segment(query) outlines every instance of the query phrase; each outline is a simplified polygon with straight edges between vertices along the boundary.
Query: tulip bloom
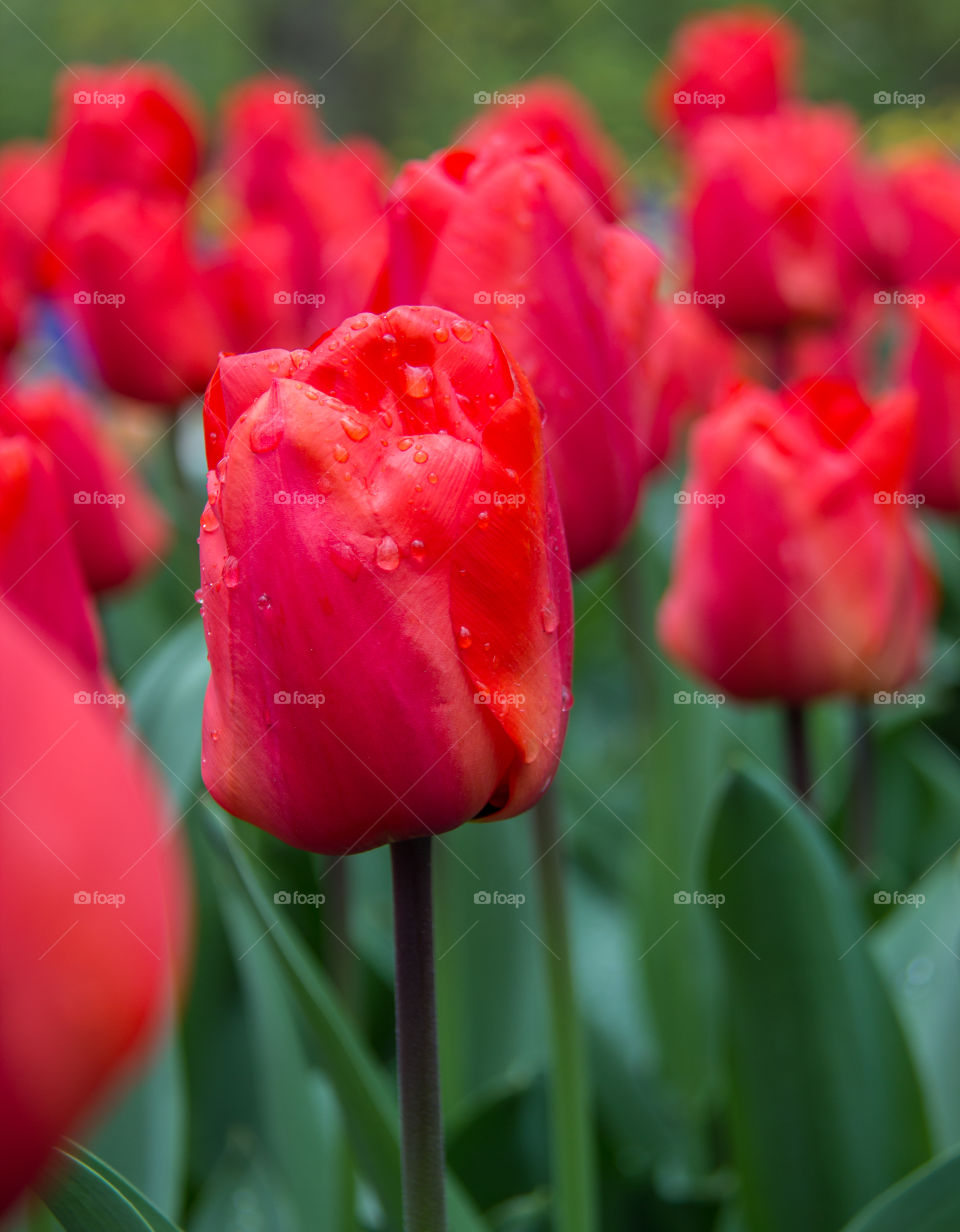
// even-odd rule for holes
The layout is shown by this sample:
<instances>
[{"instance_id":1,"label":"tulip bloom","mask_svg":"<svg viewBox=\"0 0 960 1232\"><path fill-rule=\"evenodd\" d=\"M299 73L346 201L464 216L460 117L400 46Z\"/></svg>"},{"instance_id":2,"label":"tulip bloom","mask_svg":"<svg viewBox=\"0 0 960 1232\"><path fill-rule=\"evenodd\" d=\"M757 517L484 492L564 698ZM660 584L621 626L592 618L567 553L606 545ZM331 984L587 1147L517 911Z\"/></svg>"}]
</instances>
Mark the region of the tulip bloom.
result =
<instances>
[{"instance_id":1,"label":"tulip bloom","mask_svg":"<svg viewBox=\"0 0 960 1232\"><path fill-rule=\"evenodd\" d=\"M7 718L0 750L0 983L3 993L0 1040L0 1215L39 1175L60 1137L79 1130L145 1051L169 1013L183 961L187 903L178 843L151 777L112 707L77 689L75 681L7 609L0 607L0 710Z\"/></svg>"},{"instance_id":2,"label":"tulip bloom","mask_svg":"<svg viewBox=\"0 0 960 1232\"><path fill-rule=\"evenodd\" d=\"M903 376L915 392L917 399L917 424L909 485L911 492L919 495L934 508L948 512L960 511L960 331L960 289L952 287L929 292L910 310L911 328L905 340L900 362Z\"/></svg>"},{"instance_id":3,"label":"tulip bloom","mask_svg":"<svg viewBox=\"0 0 960 1232\"><path fill-rule=\"evenodd\" d=\"M770 114L795 95L800 46L796 29L782 15L760 8L726 10L695 17L679 25L667 54L667 65L654 79L649 102L660 132L676 129L680 139L687 139L718 114L727 117Z\"/></svg>"},{"instance_id":4,"label":"tulip bloom","mask_svg":"<svg viewBox=\"0 0 960 1232\"><path fill-rule=\"evenodd\" d=\"M476 119L463 129L456 141L457 147L479 154L491 140L503 141L517 152L547 151L574 176L608 222L620 219L628 208L627 194L623 184L625 173L621 157L585 100L564 81L545 79L531 83L525 83L503 93L515 101L493 105L481 104Z\"/></svg>"},{"instance_id":5,"label":"tulip bloom","mask_svg":"<svg viewBox=\"0 0 960 1232\"><path fill-rule=\"evenodd\" d=\"M21 434L46 451L57 479L66 516L73 529L73 538L87 586L95 592L121 585L156 563L168 546L169 529L163 512L139 479L134 468L112 444L98 420L97 413L78 389L54 378L37 384L0 402L0 433Z\"/></svg>"},{"instance_id":6,"label":"tulip bloom","mask_svg":"<svg viewBox=\"0 0 960 1232\"><path fill-rule=\"evenodd\" d=\"M52 141L61 151L61 197L66 206L110 190L127 188L148 195L171 196L181 201L187 198L199 167L202 135L200 109L184 85L163 67L141 64L104 67L74 65L59 77L56 87L56 103Z\"/></svg>"},{"instance_id":7,"label":"tulip bloom","mask_svg":"<svg viewBox=\"0 0 960 1232\"><path fill-rule=\"evenodd\" d=\"M907 287L959 281L960 277L960 170L954 158L935 152L912 150L897 155L889 172L888 184L895 206L900 212L899 227L892 226L893 267L891 280Z\"/></svg>"},{"instance_id":8,"label":"tulip bloom","mask_svg":"<svg viewBox=\"0 0 960 1232\"><path fill-rule=\"evenodd\" d=\"M857 155L858 134L854 119L840 108L793 107L765 117L733 119L704 127L690 152L687 205L693 286L721 320L736 330L770 332L835 321L866 287L873 287L881 273L875 257L877 238L871 234L869 176Z\"/></svg>"},{"instance_id":9,"label":"tulip bloom","mask_svg":"<svg viewBox=\"0 0 960 1232\"><path fill-rule=\"evenodd\" d=\"M563 534L542 451L538 407L528 384L489 330L437 309L417 307L352 318L309 350L222 357L204 403L211 480L200 535L203 617L212 670L203 720L203 775L210 792L227 810L304 849L339 854L451 829L472 818L505 818L529 809L551 781L558 761L570 698L572 596Z\"/></svg>"},{"instance_id":10,"label":"tulip bloom","mask_svg":"<svg viewBox=\"0 0 960 1232\"><path fill-rule=\"evenodd\" d=\"M114 393L174 408L193 393L201 392L221 346L221 330L205 288L181 204L171 199L152 199L129 192L114 192L97 197L68 216L58 239L60 254L71 275L64 288L67 307L77 315L102 380Z\"/></svg>"},{"instance_id":11,"label":"tulip bloom","mask_svg":"<svg viewBox=\"0 0 960 1232\"><path fill-rule=\"evenodd\" d=\"M673 578L659 613L659 634L668 651L699 674L742 699L775 698L795 703L832 692L867 696L902 685L920 664L934 614L935 584L925 546L904 499L913 415L912 395L898 392L868 408L851 383L822 379L778 395L755 388L745 389L698 423L692 435L691 466L685 490Z\"/></svg>"},{"instance_id":12,"label":"tulip bloom","mask_svg":"<svg viewBox=\"0 0 960 1232\"><path fill-rule=\"evenodd\" d=\"M657 337L651 332L659 259L643 238L602 218L579 183L548 153L516 153L507 142L491 141L480 155L456 149L404 168L397 181L389 213L391 240L389 260L375 303L435 303L466 316L482 316L522 365L545 409L546 448L556 481L573 569L582 571L616 547L633 519L648 455L640 432L647 391L640 359Z\"/></svg>"}]
</instances>

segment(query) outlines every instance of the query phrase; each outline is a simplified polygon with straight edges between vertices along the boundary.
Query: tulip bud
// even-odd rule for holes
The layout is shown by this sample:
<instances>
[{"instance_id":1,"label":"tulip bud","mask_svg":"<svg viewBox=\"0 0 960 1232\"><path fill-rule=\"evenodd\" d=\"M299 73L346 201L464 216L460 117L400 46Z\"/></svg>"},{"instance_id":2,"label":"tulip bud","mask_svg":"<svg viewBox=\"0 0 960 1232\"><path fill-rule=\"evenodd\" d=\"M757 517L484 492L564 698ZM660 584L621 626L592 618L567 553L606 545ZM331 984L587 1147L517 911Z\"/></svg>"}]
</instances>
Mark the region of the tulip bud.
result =
<instances>
[{"instance_id":1,"label":"tulip bud","mask_svg":"<svg viewBox=\"0 0 960 1232\"><path fill-rule=\"evenodd\" d=\"M488 321L526 373L544 407L546 448L557 486L572 567L579 571L598 561L621 541L633 518L648 454L640 432L648 393L641 360L650 343L659 259L643 238L602 218L581 186L550 153L518 153L508 142L490 141L479 156L463 150L448 151L425 164L411 163L399 175L389 213L391 240L388 267L378 289L377 304L425 302Z\"/></svg>"},{"instance_id":2,"label":"tulip bud","mask_svg":"<svg viewBox=\"0 0 960 1232\"><path fill-rule=\"evenodd\" d=\"M869 696L901 685L921 663L934 613L935 585L928 555L904 487L914 411L909 393L892 394L870 409L850 383L823 378L779 395L747 387L698 423L692 434L691 467L684 491L679 493L680 525L673 577L659 614L659 634L667 650L698 673L738 697L802 701L832 692Z\"/></svg>"},{"instance_id":3,"label":"tulip bud","mask_svg":"<svg viewBox=\"0 0 960 1232\"><path fill-rule=\"evenodd\" d=\"M227 810L309 850L341 854L453 828L469 819L510 817L532 806L554 776L570 705L571 593L565 544L542 450L537 404L526 381L489 330L437 309L417 307L352 318L308 350L222 357L204 403L211 477L200 536L203 618L212 671L203 720L203 777L211 793Z\"/></svg>"},{"instance_id":4,"label":"tulip bud","mask_svg":"<svg viewBox=\"0 0 960 1232\"><path fill-rule=\"evenodd\" d=\"M7 718L0 748L0 937L0 986L4 990L0 1033L0 1215L39 1174L60 1138L81 1128L151 1042L170 1012L183 961L187 908L179 844L137 747L123 728L108 695L83 691L50 651L8 609L0 608L0 709Z\"/></svg>"},{"instance_id":5,"label":"tulip bud","mask_svg":"<svg viewBox=\"0 0 960 1232\"><path fill-rule=\"evenodd\" d=\"M915 392L917 400L917 420L910 483L911 488L934 508L947 512L960 511L960 356L960 292L954 287L930 290L915 297L908 311L909 330L904 339L901 362L904 377Z\"/></svg>"}]
</instances>

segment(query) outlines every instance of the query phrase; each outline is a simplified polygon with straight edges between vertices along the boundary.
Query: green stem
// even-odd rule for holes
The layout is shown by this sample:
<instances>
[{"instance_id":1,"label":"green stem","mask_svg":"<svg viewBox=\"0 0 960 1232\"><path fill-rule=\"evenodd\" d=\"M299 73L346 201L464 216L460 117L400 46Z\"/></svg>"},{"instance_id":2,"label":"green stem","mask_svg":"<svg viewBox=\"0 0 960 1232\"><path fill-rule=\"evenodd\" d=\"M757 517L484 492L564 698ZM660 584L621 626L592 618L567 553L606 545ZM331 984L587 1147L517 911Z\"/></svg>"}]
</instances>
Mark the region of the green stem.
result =
<instances>
[{"instance_id":1,"label":"green stem","mask_svg":"<svg viewBox=\"0 0 960 1232\"><path fill-rule=\"evenodd\" d=\"M812 775L811 777L806 707L801 704L790 703L786 707L785 713L787 746L791 780L798 797L811 806Z\"/></svg>"},{"instance_id":2,"label":"green stem","mask_svg":"<svg viewBox=\"0 0 960 1232\"><path fill-rule=\"evenodd\" d=\"M552 1119L552 1168L555 1186L553 1227L559 1232L593 1232L597 1227L596 1169L584 1044L575 993L567 922L558 821L553 793L548 792L535 807L534 820L545 944L552 956L547 959L550 1006L552 1061L551 1083Z\"/></svg>"},{"instance_id":3,"label":"green stem","mask_svg":"<svg viewBox=\"0 0 960 1232\"><path fill-rule=\"evenodd\" d=\"M433 935L430 836L393 843L391 849L394 904L397 1053L402 1141L404 1223L406 1232L445 1232L444 1151L440 1101Z\"/></svg>"},{"instance_id":4,"label":"green stem","mask_svg":"<svg viewBox=\"0 0 960 1232\"><path fill-rule=\"evenodd\" d=\"M874 842L874 822L876 799L876 770L873 743L870 728L870 721L866 705L856 700L853 704L854 742L853 757L852 806L850 844L861 870L870 863Z\"/></svg>"}]
</instances>

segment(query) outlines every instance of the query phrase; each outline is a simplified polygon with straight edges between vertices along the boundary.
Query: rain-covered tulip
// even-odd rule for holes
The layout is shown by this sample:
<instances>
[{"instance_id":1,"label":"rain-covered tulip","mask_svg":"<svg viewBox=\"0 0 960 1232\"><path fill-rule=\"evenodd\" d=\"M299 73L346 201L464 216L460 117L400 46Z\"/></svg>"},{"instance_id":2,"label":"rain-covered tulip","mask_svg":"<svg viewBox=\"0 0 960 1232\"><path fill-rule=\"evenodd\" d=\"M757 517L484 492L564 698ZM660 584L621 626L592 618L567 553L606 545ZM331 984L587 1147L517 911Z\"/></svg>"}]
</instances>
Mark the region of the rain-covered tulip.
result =
<instances>
[{"instance_id":1,"label":"rain-covered tulip","mask_svg":"<svg viewBox=\"0 0 960 1232\"><path fill-rule=\"evenodd\" d=\"M900 212L899 226L892 226L892 281L907 287L925 286L960 281L960 167L955 158L941 152L911 149L892 155L887 184L895 205Z\"/></svg>"},{"instance_id":2,"label":"rain-covered tulip","mask_svg":"<svg viewBox=\"0 0 960 1232\"><path fill-rule=\"evenodd\" d=\"M6 717L0 751L0 984L4 1001L0 1024L0 1215L44 1170L59 1139L87 1130L89 1119L138 1063L170 1015L183 966L188 905L177 836L140 753L106 695L85 692L18 619L0 605L0 710Z\"/></svg>"},{"instance_id":3,"label":"rain-covered tulip","mask_svg":"<svg viewBox=\"0 0 960 1232\"><path fill-rule=\"evenodd\" d=\"M200 552L204 625L212 669L203 719L203 779L224 808L301 848L330 853L361 851L387 842L447 831L472 818L491 820L520 814L537 800L554 775L564 735L571 671L571 591L563 533L542 449L539 409L528 384L489 330L437 309L416 306L352 318L309 350L222 357L205 403L210 501L201 521Z\"/></svg>"},{"instance_id":4,"label":"rain-covered tulip","mask_svg":"<svg viewBox=\"0 0 960 1232\"><path fill-rule=\"evenodd\" d=\"M659 129L685 140L719 113L726 117L769 114L795 95L800 46L795 28L781 14L760 8L743 8L702 15L688 20L679 27L668 50L666 64L654 81L649 99Z\"/></svg>"},{"instance_id":5,"label":"rain-covered tulip","mask_svg":"<svg viewBox=\"0 0 960 1232\"><path fill-rule=\"evenodd\" d=\"M699 422L692 435L691 467L683 493L675 572L659 613L659 636L668 651L700 675L740 698L776 698L796 703L831 692L867 696L900 686L921 664L932 621L936 589L927 554L905 488L914 412L910 392L891 394L870 408L851 384L823 379L780 394L748 387Z\"/></svg>"},{"instance_id":6,"label":"rain-covered tulip","mask_svg":"<svg viewBox=\"0 0 960 1232\"><path fill-rule=\"evenodd\" d=\"M576 179L549 153L518 153L507 143L491 140L480 154L454 149L423 163L409 163L399 175L390 209L390 255L375 304L431 303L487 321L522 366L544 406L546 448L557 485L572 566L581 571L611 551L627 531L635 511L648 456L640 434L647 393L641 360L650 343L659 258L642 238L622 226L606 222Z\"/></svg>"},{"instance_id":7,"label":"rain-covered tulip","mask_svg":"<svg viewBox=\"0 0 960 1232\"><path fill-rule=\"evenodd\" d=\"M904 341L900 360L901 374L914 390L917 398L917 423L909 484L911 492L939 510L953 512L960 510L960 288L950 286L915 296L909 311L910 326Z\"/></svg>"},{"instance_id":8,"label":"rain-covered tulip","mask_svg":"<svg viewBox=\"0 0 960 1232\"><path fill-rule=\"evenodd\" d=\"M121 585L157 563L168 545L169 529L163 512L139 479L132 463L111 442L97 412L78 389L62 380L48 379L0 399L0 433L11 436L21 434L45 449L56 476L87 586L95 592Z\"/></svg>"},{"instance_id":9,"label":"rain-covered tulip","mask_svg":"<svg viewBox=\"0 0 960 1232\"><path fill-rule=\"evenodd\" d=\"M179 203L169 199L151 199L128 191L101 195L69 216L58 239L60 256L71 273L63 288L67 308L76 314L104 385L120 395L173 408L203 389L221 346L221 331L192 247L188 220Z\"/></svg>"},{"instance_id":10,"label":"rain-covered tulip","mask_svg":"<svg viewBox=\"0 0 960 1232\"><path fill-rule=\"evenodd\" d=\"M457 139L457 147L479 152L493 138L507 143L519 152L537 150L548 150L578 181L609 222L622 218L628 207L624 167L619 153L585 100L563 80L543 79L494 94L477 94L478 108L476 118L464 127Z\"/></svg>"},{"instance_id":11,"label":"rain-covered tulip","mask_svg":"<svg viewBox=\"0 0 960 1232\"><path fill-rule=\"evenodd\" d=\"M87 688L102 681L101 644L95 612L84 579L50 451L26 435L7 437L0 435L0 607L13 613L69 672L76 688Z\"/></svg>"},{"instance_id":12,"label":"rain-covered tulip","mask_svg":"<svg viewBox=\"0 0 960 1232\"><path fill-rule=\"evenodd\" d=\"M833 321L882 274L874 258L878 241L870 213L871 179L857 151L859 137L854 118L840 108L791 107L765 117L737 118L704 127L691 149L686 204L694 290L728 326L736 330L770 332Z\"/></svg>"},{"instance_id":13,"label":"rain-covered tulip","mask_svg":"<svg viewBox=\"0 0 960 1232\"><path fill-rule=\"evenodd\" d=\"M103 192L126 188L148 195L163 195L185 200L197 175L200 157L201 123L200 110L185 86L165 68L139 63L104 67L73 65L57 81L52 143L61 153L61 196L66 206Z\"/></svg>"}]
</instances>

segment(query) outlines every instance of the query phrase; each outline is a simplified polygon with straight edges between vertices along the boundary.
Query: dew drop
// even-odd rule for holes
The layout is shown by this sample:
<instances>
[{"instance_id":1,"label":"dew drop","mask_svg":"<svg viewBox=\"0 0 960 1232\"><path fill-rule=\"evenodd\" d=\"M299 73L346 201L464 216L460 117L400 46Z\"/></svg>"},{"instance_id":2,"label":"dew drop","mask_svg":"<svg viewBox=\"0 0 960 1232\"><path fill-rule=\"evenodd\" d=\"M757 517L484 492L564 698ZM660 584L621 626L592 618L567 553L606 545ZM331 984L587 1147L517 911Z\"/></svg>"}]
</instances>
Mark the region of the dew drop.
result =
<instances>
[{"instance_id":1,"label":"dew drop","mask_svg":"<svg viewBox=\"0 0 960 1232\"><path fill-rule=\"evenodd\" d=\"M402 451L408 450L413 446L414 442L412 438L408 437L403 437L398 442L398 448Z\"/></svg>"},{"instance_id":2,"label":"dew drop","mask_svg":"<svg viewBox=\"0 0 960 1232\"><path fill-rule=\"evenodd\" d=\"M251 427L249 439L251 451L260 454L275 450L281 441L283 433L283 415L277 412L264 419L257 422Z\"/></svg>"},{"instance_id":3,"label":"dew drop","mask_svg":"<svg viewBox=\"0 0 960 1232\"><path fill-rule=\"evenodd\" d=\"M194 600L198 603L202 605L203 601L202 594L202 589L197 589L194 593Z\"/></svg>"},{"instance_id":4,"label":"dew drop","mask_svg":"<svg viewBox=\"0 0 960 1232\"><path fill-rule=\"evenodd\" d=\"M363 315L354 319L350 323L350 327L352 331L358 332L366 328L369 323L369 319Z\"/></svg>"},{"instance_id":5,"label":"dew drop","mask_svg":"<svg viewBox=\"0 0 960 1232\"><path fill-rule=\"evenodd\" d=\"M434 339L439 343L443 343L447 341L449 337L448 331L441 327L434 330Z\"/></svg>"},{"instance_id":6,"label":"dew drop","mask_svg":"<svg viewBox=\"0 0 960 1232\"><path fill-rule=\"evenodd\" d=\"M462 649L468 649L472 643L472 636L469 630L466 626L461 626L457 636L457 644Z\"/></svg>"},{"instance_id":7,"label":"dew drop","mask_svg":"<svg viewBox=\"0 0 960 1232\"><path fill-rule=\"evenodd\" d=\"M204 511L201 517L200 522L201 529L207 533L211 533L217 530L219 526L219 522L213 510L208 506Z\"/></svg>"},{"instance_id":8,"label":"dew drop","mask_svg":"<svg viewBox=\"0 0 960 1232\"><path fill-rule=\"evenodd\" d=\"M384 536L377 545L376 552L376 562L379 568L388 572L395 570L399 564L400 556L399 549L395 541L389 536Z\"/></svg>"},{"instance_id":9,"label":"dew drop","mask_svg":"<svg viewBox=\"0 0 960 1232\"><path fill-rule=\"evenodd\" d=\"M428 459L428 454L421 448L416 451L413 456L415 462L420 464L425 463Z\"/></svg>"},{"instance_id":10,"label":"dew drop","mask_svg":"<svg viewBox=\"0 0 960 1232\"><path fill-rule=\"evenodd\" d=\"M334 459L338 462L343 463L347 461L349 457L349 454L347 450L341 443L337 443L333 449L333 453Z\"/></svg>"},{"instance_id":11,"label":"dew drop","mask_svg":"<svg viewBox=\"0 0 960 1232\"><path fill-rule=\"evenodd\" d=\"M573 704L573 696L571 691L567 686L563 686L561 692L561 708L564 713L568 712L571 708Z\"/></svg>"},{"instance_id":12,"label":"dew drop","mask_svg":"<svg viewBox=\"0 0 960 1232\"><path fill-rule=\"evenodd\" d=\"M215 470L209 470L207 477L207 484L206 488L208 501L211 506L215 505L219 499L220 495L221 482Z\"/></svg>"},{"instance_id":13,"label":"dew drop","mask_svg":"<svg viewBox=\"0 0 960 1232\"><path fill-rule=\"evenodd\" d=\"M213 729L208 732L209 737L212 741L217 742L220 738L221 733L219 729Z\"/></svg>"},{"instance_id":14,"label":"dew drop","mask_svg":"<svg viewBox=\"0 0 960 1232\"><path fill-rule=\"evenodd\" d=\"M486 529L489 524L489 514L486 510L479 512L477 519L478 524L481 529Z\"/></svg>"},{"instance_id":15,"label":"dew drop","mask_svg":"<svg viewBox=\"0 0 960 1232\"><path fill-rule=\"evenodd\" d=\"M428 474L428 482L432 484L438 484L438 476L432 472Z\"/></svg>"},{"instance_id":16,"label":"dew drop","mask_svg":"<svg viewBox=\"0 0 960 1232\"><path fill-rule=\"evenodd\" d=\"M319 394L316 390L308 387L305 391L305 397L311 400L319 400Z\"/></svg>"},{"instance_id":17,"label":"dew drop","mask_svg":"<svg viewBox=\"0 0 960 1232\"><path fill-rule=\"evenodd\" d=\"M404 364L403 369L406 394L410 397L416 399L426 398L431 393L433 381L432 371L429 367Z\"/></svg>"},{"instance_id":18,"label":"dew drop","mask_svg":"<svg viewBox=\"0 0 960 1232\"><path fill-rule=\"evenodd\" d=\"M221 484L225 481L228 457L228 455L224 455L218 462L216 468L216 473L218 478L221 482Z\"/></svg>"},{"instance_id":19,"label":"dew drop","mask_svg":"<svg viewBox=\"0 0 960 1232\"><path fill-rule=\"evenodd\" d=\"M425 558L425 545L423 541L419 539L414 539L411 543L411 555L415 561L422 562Z\"/></svg>"},{"instance_id":20,"label":"dew drop","mask_svg":"<svg viewBox=\"0 0 960 1232\"><path fill-rule=\"evenodd\" d=\"M258 609L262 611L269 609L271 605L269 597L266 593L262 593L257 600Z\"/></svg>"},{"instance_id":21,"label":"dew drop","mask_svg":"<svg viewBox=\"0 0 960 1232\"><path fill-rule=\"evenodd\" d=\"M388 410L384 410L380 412L379 417L381 422L385 428L390 428L393 423L393 418L392 413Z\"/></svg>"},{"instance_id":22,"label":"dew drop","mask_svg":"<svg viewBox=\"0 0 960 1232\"><path fill-rule=\"evenodd\" d=\"M470 323L461 319L457 319L451 326L452 331L456 338L462 342L466 343L472 340L473 336L473 328Z\"/></svg>"},{"instance_id":23,"label":"dew drop","mask_svg":"<svg viewBox=\"0 0 960 1232\"><path fill-rule=\"evenodd\" d=\"M552 634L556 632L559 622L557 610L552 601L548 601L546 605L541 609L541 619L544 632L548 634Z\"/></svg>"},{"instance_id":24,"label":"dew drop","mask_svg":"<svg viewBox=\"0 0 960 1232\"><path fill-rule=\"evenodd\" d=\"M357 442L361 441L369 435L370 430L366 425L346 416L340 419L340 421L345 433L352 441Z\"/></svg>"}]
</instances>

